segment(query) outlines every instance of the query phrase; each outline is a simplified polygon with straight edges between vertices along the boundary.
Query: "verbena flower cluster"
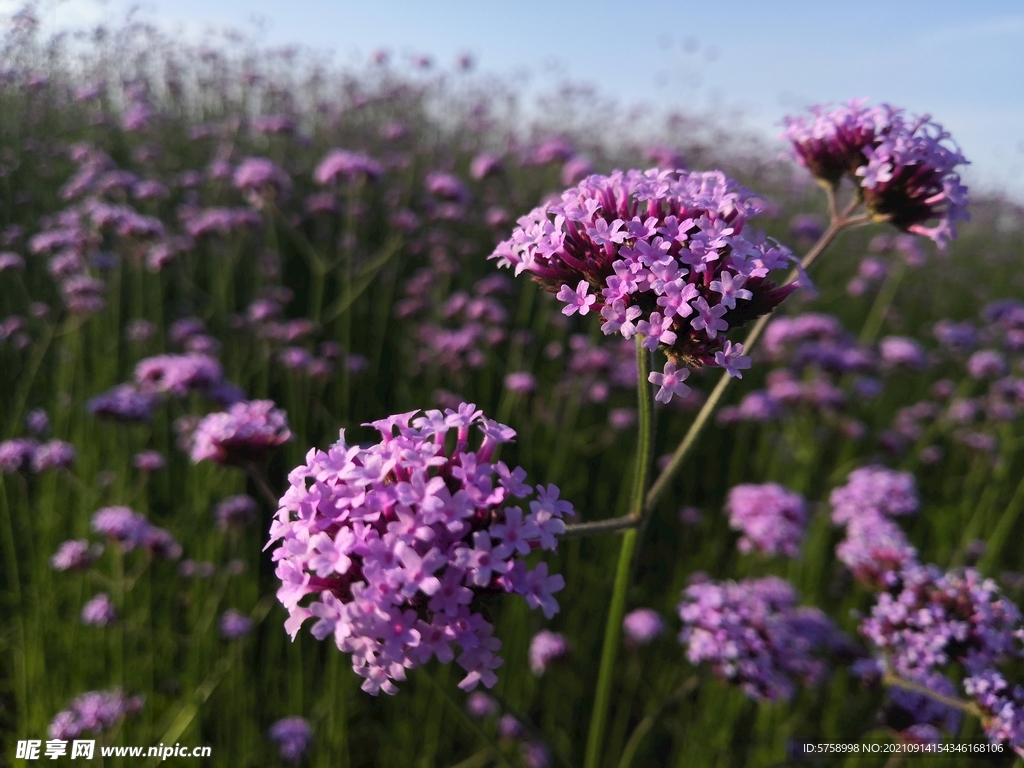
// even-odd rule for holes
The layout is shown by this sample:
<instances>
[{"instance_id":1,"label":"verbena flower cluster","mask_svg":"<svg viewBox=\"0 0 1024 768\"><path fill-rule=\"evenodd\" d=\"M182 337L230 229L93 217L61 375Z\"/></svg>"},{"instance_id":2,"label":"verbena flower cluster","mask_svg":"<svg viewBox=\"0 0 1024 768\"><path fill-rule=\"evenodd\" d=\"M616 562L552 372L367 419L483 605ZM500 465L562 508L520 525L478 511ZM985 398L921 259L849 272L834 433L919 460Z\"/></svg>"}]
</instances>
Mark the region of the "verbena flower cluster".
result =
<instances>
[{"instance_id":1,"label":"verbena flower cluster","mask_svg":"<svg viewBox=\"0 0 1024 768\"><path fill-rule=\"evenodd\" d=\"M744 484L736 486L730 490L724 507L729 514L732 528L743 533L737 544L741 552L750 553L755 551L770 555L783 555L794 558L798 553L807 520L806 502L799 494L789 491L777 483L761 484Z\"/></svg>"},{"instance_id":2,"label":"verbena flower cluster","mask_svg":"<svg viewBox=\"0 0 1024 768\"><path fill-rule=\"evenodd\" d=\"M657 611L647 608L638 608L627 614L623 620L623 629L627 642L636 646L648 645L664 632L665 626L665 621Z\"/></svg>"},{"instance_id":3,"label":"verbena flower cluster","mask_svg":"<svg viewBox=\"0 0 1024 768\"><path fill-rule=\"evenodd\" d=\"M1024 634L1018 609L1000 594L995 582L971 568L943 572L935 566L913 564L900 571L898 582L880 594L870 614L861 625L861 632L873 645L882 650L894 671L911 679L953 663L961 664L969 673L976 674L996 666L1004 660L1020 655L1020 646Z\"/></svg>"},{"instance_id":4,"label":"verbena flower cluster","mask_svg":"<svg viewBox=\"0 0 1024 768\"><path fill-rule=\"evenodd\" d=\"M821 678L826 666L814 654L825 649L835 631L826 616L818 609L796 606L797 595L788 583L776 577L740 581L694 583L685 590L678 611L684 625L678 640L687 647L687 658L693 665L708 662L716 675L739 686L751 698L773 701L790 698L797 684L811 685Z\"/></svg>"},{"instance_id":5,"label":"verbena flower cluster","mask_svg":"<svg viewBox=\"0 0 1024 768\"><path fill-rule=\"evenodd\" d=\"M151 525L144 516L125 506L114 506L100 509L92 516L91 527L94 532L121 546L124 551L130 551L138 547L149 550L155 556L175 560L181 556L182 548L167 530Z\"/></svg>"},{"instance_id":6,"label":"verbena flower cluster","mask_svg":"<svg viewBox=\"0 0 1024 768\"><path fill-rule=\"evenodd\" d=\"M200 421L190 436L190 456L193 463L207 460L226 465L243 465L247 463L262 461L270 451L291 439L286 413L276 407L272 400L240 402L232 405L228 411L209 414Z\"/></svg>"},{"instance_id":7,"label":"verbena flower cluster","mask_svg":"<svg viewBox=\"0 0 1024 768\"><path fill-rule=\"evenodd\" d=\"M832 519L835 524L845 524L857 517L873 513L886 516L908 515L916 512L920 508L915 479L910 473L891 470L881 466L873 465L853 470L849 475L846 483L831 492L829 501L833 509Z\"/></svg>"},{"instance_id":8,"label":"verbena flower cluster","mask_svg":"<svg viewBox=\"0 0 1024 768\"><path fill-rule=\"evenodd\" d=\"M100 544L92 544L87 540L69 540L62 543L55 554L51 557L50 564L56 571L87 570L100 556L105 548Z\"/></svg>"},{"instance_id":9,"label":"verbena flower cluster","mask_svg":"<svg viewBox=\"0 0 1024 768\"><path fill-rule=\"evenodd\" d=\"M503 267L514 267L516 275L525 271L564 303L564 314L601 312L605 334L643 335L645 348L662 348L669 359L664 371L651 380L660 385L659 400L687 393L683 381L690 367L719 366L735 376L750 363L741 346L727 341L725 333L775 309L797 286L779 287L767 277L771 271L797 263L790 250L759 233L745 231L745 219L766 209L764 202L719 172L693 173L652 169L589 176L554 202L546 203L519 219L519 226L490 255Z\"/></svg>"},{"instance_id":10,"label":"verbena flower cluster","mask_svg":"<svg viewBox=\"0 0 1024 768\"><path fill-rule=\"evenodd\" d=\"M105 626L114 622L117 618L117 612L108 595L102 593L89 600L83 607L80 614L82 624L97 626Z\"/></svg>"},{"instance_id":11,"label":"verbena flower cluster","mask_svg":"<svg viewBox=\"0 0 1024 768\"><path fill-rule=\"evenodd\" d=\"M276 721L269 730L268 735L278 746L280 756L287 761L298 764L314 740L312 726L305 718L294 716Z\"/></svg>"},{"instance_id":12,"label":"verbena flower cluster","mask_svg":"<svg viewBox=\"0 0 1024 768\"><path fill-rule=\"evenodd\" d=\"M50 725L48 731L50 738L67 740L76 738L84 734L97 735L112 728L125 717L140 710L143 705L142 697L128 697L118 690L88 692L72 700L67 708L56 715Z\"/></svg>"},{"instance_id":13,"label":"verbena flower cluster","mask_svg":"<svg viewBox=\"0 0 1024 768\"><path fill-rule=\"evenodd\" d=\"M1010 683L996 670L989 669L964 679L964 691L971 697L982 712L982 724L986 734L993 742L1008 742L1020 754L1024 748L1024 688Z\"/></svg>"},{"instance_id":14,"label":"verbena flower cluster","mask_svg":"<svg viewBox=\"0 0 1024 768\"><path fill-rule=\"evenodd\" d=\"M845 484L834 489L830 495L833 523L846 526L846 536L836 549L837 556L860 581L872 586L879 586L892 582L895 573L906 566L916 562L916 550L910 545L901 529L892 521L891 517L911 514L917 511L919 502L915 480L910 473L891 470L881 466L873 465L856 469L850 473Z\"/></svg>"},{"instance_id":15,"label":"verbena flower cluster","mask_svg":"<svg viewBox=\"0 0 1024 768\"><path fill-rule=\"evenodd\" d=\"M813 107L811 117L786 117L783 138L791 142L795 159L819 179L834 186L845 176L853 180L870 213L902 229L931 238L942 247L954 238L956 221L967 219L967 190L955 168L968 162L952 142L949 133L927 116L913 117L887 104L868 108L863 101L856 100L835 108Z\"/></svg>"},{"instance_id":16,"label":"verbena flower cluster","mask_svg":"<svg viewBox=\"0 0 1024 768\"><path fill-rule=\"evenodd\" d=\"M495 449L514 438L514 430L488 419L471 404L461 404L457 410L413 412L392 416L369 425L380 431L381 441L366 447L347 445L344 434L327 452L311 449L305 463L292 471L268 541L282 583L277 596L291 614L285 628L294 637L305 620L315 618L311 633L320 640L332 635L339 649L352 654L354 671L364 678L364 691L394 693L405 672L436 657L444 664L455 658L453 642L463 651L456 660L467 673L459 686L469 691L481 683L493 687L500 643L480 608L485 595L515 591L550 618L559 608L552 594L565 586L561 575L549 575L546 562L528 569L524 558L537 548L553 551L564 528L563 516L575 513L554 485L539 486L526 514L520 506L534 491L524 483L525 471L493 460ZM479 447L470 449L470 427L483 435ZM453 448L445 448L448 432L455 432Z\"/></svg>"},{"instance_id":17,"label":"verbena flower cluster","mask_svg":"<svg viewBox=\"0 0 1024 768\"><path fill-rule=\"evenodd\" d=\"M531 670L535 675L540 676L545 673L550 663L565 656L570 651L570 646L566 637L561 633L553 632L549 630L541 630L531 640L529 650L529 662Z\"/></svg>"},{"instance_id":18,"label":"verbena flower cluster","mask_svg":"<svg viewBox=\"0 0 1024 768\"><path fill-rule=\"evenodd\" d=\"M75 447L70 443L56 439L47 441L41 443L32 438L16 438L0 442L0 471L5 473L30 472L37 474L56 469L68 469L74 464L77 454Z\"/></svg>"}]
</instances>

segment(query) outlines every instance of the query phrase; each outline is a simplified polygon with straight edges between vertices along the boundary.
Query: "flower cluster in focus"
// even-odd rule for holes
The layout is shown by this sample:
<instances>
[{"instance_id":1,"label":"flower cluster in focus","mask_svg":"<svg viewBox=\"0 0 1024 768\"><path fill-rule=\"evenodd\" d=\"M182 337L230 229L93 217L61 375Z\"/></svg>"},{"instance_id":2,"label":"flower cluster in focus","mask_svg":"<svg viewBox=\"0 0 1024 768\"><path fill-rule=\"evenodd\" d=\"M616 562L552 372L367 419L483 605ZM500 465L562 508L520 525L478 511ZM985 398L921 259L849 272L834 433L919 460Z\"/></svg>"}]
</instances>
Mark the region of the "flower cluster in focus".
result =
<instances>
[{"instance_id":1,"label":"flower cluster in focus","mask_svg":"<svg viewBox=\"0 0 1024 768\"><path fill-rule=\"evenodd\" d=\"M652 374L651 382L660 385L659 399L668 402L674 395L685 396L688 368L707 366L721 367L737 378L750 363L741 346L727 341L725 333L775 309L797 286L779 287L767 277L771 271L797 263L791 251L759 233L745 230L745 219L764 210L765 203L719 172L695 173L653 170L589 176L554 202L544 204L520 219L510 239L500 243L490 257L519 274L525 271L563 302L565 314L600 312L604 334L618 333L627 339L641 333L646 348L662 348L669 359L663 373Z\"/></svg>"},{"instance_id":2,"label":"flower cluster in focus","mask_svg":"<svg viewBox=\"0 0 1024 768\"><path fill-rule=\"evenodd\" d=\"M405 680L405 670L428 662L433 657L446 664L455 658L453 642L462 648L456 662L468 673L459 686L469 691L482 682L490 688L497 680L493 670L503 662L494 653L501 647L479 605L485 595L515 592L550 618L559 608L552 594L565 586L561 575L549 575L546 562L528 569L524 560L535 548L554 550L564 529L563 516L575 513L553 485L538 487L526 513L520 505L535 492L524 483L525 471L492 461L495 450L516 435L510 428L485 418L473 405L463 404L456 410L402 413L373 423L382 440L367 447L347 445L344 436L326 452L311 449L305 464L294 469L271 530L270 543L282 585L276 594L290 615L285 628L294 637L306 619L315 619L311 632L320 640L332 635L339 649L352 655L354 671L364 678L364 691L396 693L395 681ZM470 449L470 428L475 426L483 438L478 448ZM453 448L445 448L449 432L454 432Z\"/></svg>"}]
</instances>

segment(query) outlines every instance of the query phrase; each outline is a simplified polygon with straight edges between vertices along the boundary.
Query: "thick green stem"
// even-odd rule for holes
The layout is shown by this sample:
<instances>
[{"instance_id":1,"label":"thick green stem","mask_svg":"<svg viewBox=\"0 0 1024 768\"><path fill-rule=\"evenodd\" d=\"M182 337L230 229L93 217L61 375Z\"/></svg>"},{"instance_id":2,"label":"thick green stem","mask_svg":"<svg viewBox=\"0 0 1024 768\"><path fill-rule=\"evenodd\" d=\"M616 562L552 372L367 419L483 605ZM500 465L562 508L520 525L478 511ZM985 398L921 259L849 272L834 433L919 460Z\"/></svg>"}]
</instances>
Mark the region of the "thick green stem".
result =
<instances>
[{"instance_id":1,"label":"thick green stem","mask_svg":"<svg viewBox=\"0 0 1024 768\"><path fill-rule=\"evenodd\" d=\"M598 679L588 737L584 763L584 768L598 768L602 754L602 747L610 702L613 677L630 578L632 560L637 540L637 531L634 526L623 537L603 643ZM653 395L648 379L650 371L650 353L641 346L643 339L639 334L636 339L638 378L638 401L639 423L637 448L628 517L636 521L642 513L653 448Z\"/></svg>"}]
</instances>

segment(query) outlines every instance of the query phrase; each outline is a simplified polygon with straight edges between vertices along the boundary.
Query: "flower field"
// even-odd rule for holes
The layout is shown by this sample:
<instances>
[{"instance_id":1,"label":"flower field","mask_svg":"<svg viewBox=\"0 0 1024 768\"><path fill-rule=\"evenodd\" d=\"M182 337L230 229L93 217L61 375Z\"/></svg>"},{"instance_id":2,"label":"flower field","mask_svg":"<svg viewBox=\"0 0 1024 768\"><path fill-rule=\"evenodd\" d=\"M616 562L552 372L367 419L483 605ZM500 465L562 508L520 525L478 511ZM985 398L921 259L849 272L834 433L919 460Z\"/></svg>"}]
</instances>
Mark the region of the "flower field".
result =
<instances>
[{"instance_id":1,"label":"flower field","mask_svg":"<svg viewBox=\"0 0 1024 768\"><path fill-rule=\"evenodd\" d=\"M769 146L708 120L610 109L590 92L568 89L528 110L512 88L474 72L469 58L448 66L378 54L358 69L336 68L299 49L263 49L240 37L205 46L173 40L141 22L44 39L30 10L17 15L0 51L0 764L32 764L24 744L39 740L38 759L78 740L95 740L94 765L158 764L101 750L126 745L210 746L209 757L170 760L220 766L609 768L635 766L903 765L925 753L933 766L1013 766L1024 753L1024 269L1024 210L1010 199L973 194L959 179L968 159L935 119L860 100L779 117L781 140Z\"/></svg>"}]
</instances>

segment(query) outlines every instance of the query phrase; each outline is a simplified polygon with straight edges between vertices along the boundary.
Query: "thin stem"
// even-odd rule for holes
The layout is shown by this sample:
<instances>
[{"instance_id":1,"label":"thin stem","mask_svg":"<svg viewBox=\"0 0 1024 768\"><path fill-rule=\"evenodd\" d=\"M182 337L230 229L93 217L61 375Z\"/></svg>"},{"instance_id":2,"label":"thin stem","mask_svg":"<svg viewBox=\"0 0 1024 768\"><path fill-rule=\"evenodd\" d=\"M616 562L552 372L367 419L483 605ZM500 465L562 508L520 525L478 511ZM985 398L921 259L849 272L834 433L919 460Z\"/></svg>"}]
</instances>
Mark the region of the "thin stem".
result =
<instances>
[{"instance_id":1,"label":"thin stem","mask_svg":"<svg viewBox=\"0 0 1024 768\"><path fill-rule=\"evenodd\" d=\"M878 293L859 336L858 341L866 344L874 341L882 327L887 313L891 306L906 270L906 266L901 260L889 273Z\"/></svg>"},{"instance_id":2,"label":"thin stem","mask_svg":"<svg viewBox=\"0 0 1024 768\"><path fill-rule=\"evenodd\" d=\"M686 458L732 379L728 374L724 374L720 380L690 427L669 463L657 478L647 495L644 508L648 515L663 494ZM850 215L858 203L855 198L838 219L833 220L826 231L801 261L801 268L806 271L834 239L848 224ZM770 313L758 319L743 343L743 352L749 355L771 317ZM787 279L786 284L792 284L799 276L799 272L795 269Z\"/></svg>"},{"instance_id":3,"label":"thin stem","mask_svg":"<svg viewBox=\"0 0 1024 768\"><path fill-rule=\"evenodd\" d=\"M927 687L900 677L891 671L887 671L883 676L882 683L886 685L897 687L931 698L940 703L968 714L981 718L983 714L976 704L939 693Z\"/></svg>"},{"instance_id":4,"label":"thin stem","mask_svg":"<svg viewBox=\"0 0 1024 768\"><path fill-rule=\"evenodd\" d=\"M533 740L542 744L563 768L572 768L570 763L540 729L536 727L529 718L510 705L506 699L493 689L489 694L496 700L505 712L515 718L517 722L525 728Z\"/></svg>"},{"instance_id":5,"label":"thin stem","mask_svg":"<svg viewBox=\"0 0 1024 768\"><path fill-rule=\"evenodd\" d=\"M699 685L699 676L693 675L683 682L676 691L661 703L655 711L644 717L631 734L624 749L617 768L629 768L642 740L653 727L664 712L675 701L681 699L693 692Z\"/></svg>"},{"instance_id":6,"label":"thin stem","mask_svg":"<svg viewBox=\"0 0 1024 768\"><path fill-rule=\"evenodd\" d=\"M566 526L565 532L561 534L560 539L569 539L622 531L636 527L639 522L637 518L629 515L619 517L582 523Z\"/></svg>"},{"instance_id":7,"label":"thin stem","mask_svg":"<svg viewBox=\"0 0 1024 768\"><path fill-rule=\"evenodd\" d=\"M279 505L279 497L273 490L266 476L265 468L251 463L244 466L249 477L257 487L264 499L272 509L277 509Z\"/></svg>"},{"instance_id":8,"label":"thin stem","mask_svg":"<svg viewBox=\"0 0 1024 768\"><path fill-rule=\"evenodd\" d=\"M583 768L598 768L602 754L602 747L611 696L611 688L630 578L632 560L637 541L637 531L634 527L627 531L622 540L610 608L606 624L594 706L591 719ZM642 347L643 336L636 335L638 381L638 401L639 423L636 459L628 516L633 521L639 520L643 510L644 497L653 451L653 394L648 379L650 371L650 353Z\"/></svg>"},{"instance_id":9,"label":"thin stem","mask_svg":"<svg viewBox=\"0 0 1024 768\"><path fill-rule=\"evenodd\" d=\"M446 690L422 667L419 667L419 675L428 681L432 687L436 690L464 724L482 741L487 745L489 751L500 763L508 768L512 768L511 764L494 741L483 730L478 723L468 716L463 707L456 703Z\"/></svg>"},{"instance_id":10,"label":"thin stem","mask_svg":"<svg viewBox=\"0 0 1024 768\"><path fill-rule=\"evenodd\" d=\"M723 374L687 431L668 464L656 479L647 494L641 513L592 522L569 525L563 535L568 538L616 532L637 527L645 528L654 508L689 454L731 382L733 377ZM801 268L806 271L843 229L870 221L868 215L855 216L851 215L860 203L855 197L837 217L832 220L828 228L801 261ZM743 342L743 350L747 355L751 352L770 319L771 313L758 319ZM785 284L790 284L800 277L800 270L793 270L788 277ZM829 207L834 207L834 192Z\"/></svg>"}]
</instances>

